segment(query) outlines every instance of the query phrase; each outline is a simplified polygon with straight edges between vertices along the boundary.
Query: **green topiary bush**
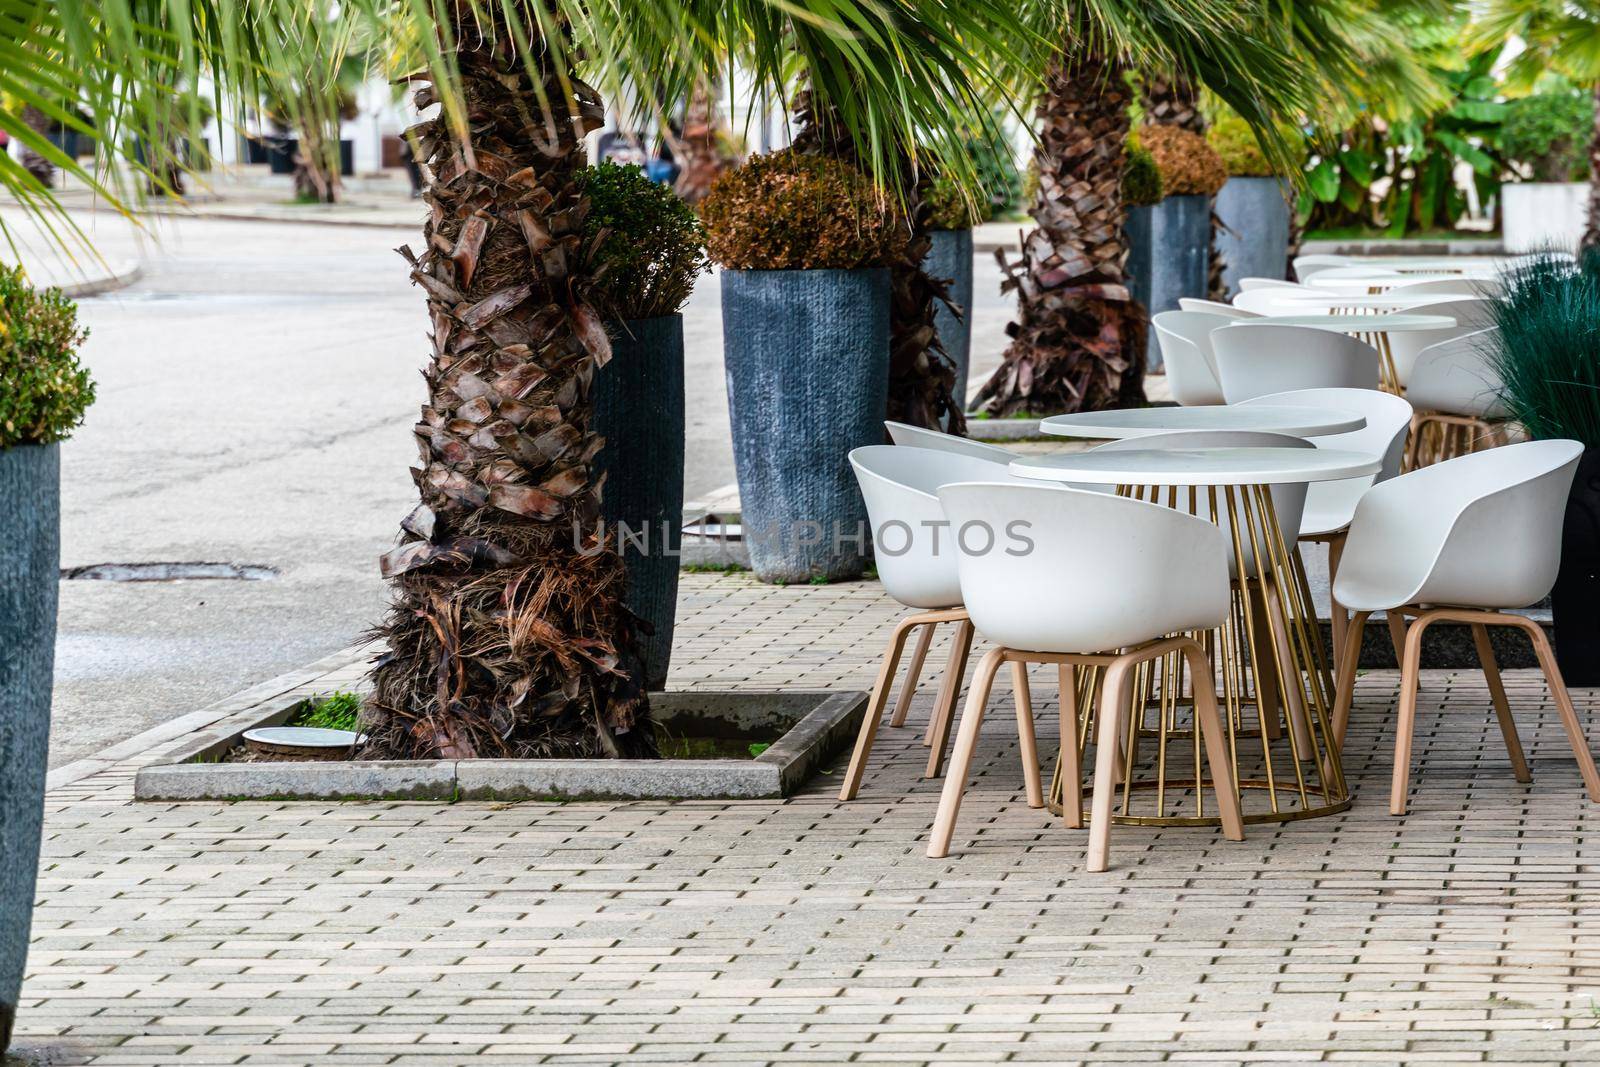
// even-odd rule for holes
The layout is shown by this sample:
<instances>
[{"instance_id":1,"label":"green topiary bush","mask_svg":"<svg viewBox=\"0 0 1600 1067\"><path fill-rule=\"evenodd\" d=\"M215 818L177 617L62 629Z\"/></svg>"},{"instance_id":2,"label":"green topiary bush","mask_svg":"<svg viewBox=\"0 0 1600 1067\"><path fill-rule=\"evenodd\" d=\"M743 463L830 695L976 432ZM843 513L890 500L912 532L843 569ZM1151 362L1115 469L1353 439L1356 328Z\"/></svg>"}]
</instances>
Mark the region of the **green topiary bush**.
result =
<instances>
[{"instance_id":1,"label":"green topiary bush","mask_svg":"<svg viewBox=\"0 0 1600 1067\"><path fill-rule=\"evenodd\" d=\"M1200 135L1176 126L1148 125L1140 130L1139 145L1153 155L1162 176L1165 196L1188 195L1213 196L1226 181L1228 176L1218 153Z\"/></svg>"},{"instance_id":2,"label":"green topiary bush","mask_svg":"<svg viewBox=\"0 0 1600 1067\"><path fill-rule=\"evenodd\" d=\"M743 166L720 175L700 207L712 259L723 267L748 270L845 269L883 265L902 254L909 234L884 194L862 175L836 159L786 150L751 157Z\"/></svg>"},{"instance_id":3,"label":"green topiary bush","mask_svg":"<svg viewBox=\"0 0 1600 1067\"><path fill-rule=\"evenodd\" d=\"M1217 153L1228 176L1255 177L1272 177L1275 172L1248 123L1235 113L1221 115L1209 128L1206 135L1207 141Z\"/></svg>"},{"instance_id":4,"label":"green topiary bush","mask_svg":"<svg viewBox=\"0 0 1600 1067\"><path fill-rule=\"evenodd\" d=\"M1508 102L1500 131L1501 149L1510 160L1528 166L1532 181L1547 182L1583 181L1587 178L1588 165L1587 150L1594 122L1594 103L1589 94L1568 89L1539 92Z\"/></svg>"},{"instance_id":5,"label":"green topiary bush","mask_svg":"<svg viewBox=\"0 0 1600 1067\"><path fill-rule=\"evenodd\" d=\"M1147 206L1160 202L1165 196L1163 177L1154 157L1149 151L1136 145L1130 145L1121 187L1122 197L1126 206Z\"/></svg>"},{"instance_id":6,"label":"green topiary bush","mask_svg":"<svg viewBox=\"0 0 1600 1067\"><path fill-rule=\"evenodd\" d=\"M974 199L965 195L959 185L949 179L941 178L934 181L929 187L924 198L929 208L929 229L951 231L969 229L988 221L990 204L986 198Z\"/></svg>"},{"instance_id":7,"label":"green topiary bush","mask_svg":"<svg viewBox=\"0 0 1600 1067\"><path fill-rule=\"evenodd\" d=\"M1505 300L1493 303L1495 331L1488 354L1502 381L1502 397L1511 415L1535 439L1574 439L1589 447L1600 446L1600 255L1591 249L1577 268L1566 257L1538 256L1509 271L1506 277Z\"/></svg>"},{"instance_id":8,"label":"green topiary bush","mask_svg":"<svg viewBox=\"0 0 1600 1067\"><path fill-rule=\"evenodd\" d=\"M606 161L582 171L578 179L591 204L585 223L585 237L598 243L594 254L600 281L590 297L604 315L614 321L641 319L670 315L679 311L691 295L697 277L710 269L704 248L706 231L692 209L667 186L650 180L639 167Z\"/></svg>"},{"instance_id":9,"label":"green topiary bush","mask_svg":"<svg viewBox=\"0 0 1600 1067\"><path fill-rule=\"evenodd\" d=\"M29 285L21 268L0 266L0 449L21 445L50 443L65 439L83 420L87 408L94 401L94 385L75 354L89 334L77 324L76 305L55 288L39 291Z\"/></svg>"}]
</instances>

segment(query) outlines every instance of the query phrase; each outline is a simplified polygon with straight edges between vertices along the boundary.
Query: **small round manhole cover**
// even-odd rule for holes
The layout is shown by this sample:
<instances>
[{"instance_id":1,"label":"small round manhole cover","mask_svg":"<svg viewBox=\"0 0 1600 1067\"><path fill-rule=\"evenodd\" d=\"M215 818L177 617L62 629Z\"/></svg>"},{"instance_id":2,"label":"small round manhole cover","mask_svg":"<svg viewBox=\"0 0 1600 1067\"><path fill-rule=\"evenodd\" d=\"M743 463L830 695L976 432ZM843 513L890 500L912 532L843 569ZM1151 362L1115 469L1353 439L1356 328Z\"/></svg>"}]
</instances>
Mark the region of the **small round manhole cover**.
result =
<instances>
[{"instance_id":1,"label":"small round manhole cover","mask_svg":"<svg viewBox=\"0 0 1600 1067\"><path fill-rule=\"evenodd\" d=\"M104 563L62 569L60 576L66 580L129 582L160 582L194 580L228 580L257 581L275 578L278 572L271 566L225 562L148 562L144 563Z\"/></svg>"},{"instance_id":2,"label":"small round manhole cover","mask_svg":"<svg viewBox=\"0 0 1600 1067\"><path fill-rule=\"evenodd\" d=\"M257 748L289 752L322 752L349 748L367 739L353 731L308 727L264 727L244 731L243 740Z\"/></svg>"}]
</instances>

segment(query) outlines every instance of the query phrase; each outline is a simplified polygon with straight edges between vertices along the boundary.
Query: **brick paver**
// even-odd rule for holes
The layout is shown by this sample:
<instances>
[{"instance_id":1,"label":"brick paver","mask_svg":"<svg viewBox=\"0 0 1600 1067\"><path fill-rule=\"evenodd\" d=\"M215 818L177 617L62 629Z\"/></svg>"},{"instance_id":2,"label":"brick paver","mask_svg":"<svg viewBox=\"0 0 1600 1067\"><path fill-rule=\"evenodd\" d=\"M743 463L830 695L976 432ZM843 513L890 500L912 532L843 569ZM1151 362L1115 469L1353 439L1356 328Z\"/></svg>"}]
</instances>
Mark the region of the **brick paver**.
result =
<instances>
[{"instance_id":1,"label":"brick paver","mask_svg":"<svg viewBox=\"0 0 1600 1067\"><path fill-rule=\"evenodd\" d=\"M932 862L922 852L939 784L919 781L920 729L885 732L857 803L836 804L837 769L788 802L497 804L371 803L133 804L131 772L177 741L110 755L52 791L33 953L19 1023L24 1051L90 1064L243 1064L656 1063L1366 1063L1591 1063L1600 1061L1600 1012L1591 998L1600 970L1600 875L1588 832L1597 822L1537 675L1507 672L1535 783L1514 783L1479 676L1425 672L1411 815L1386 815L1393 673L1362 678L1346 760L1358 801L1342 816L1251 829L1241 844L1208 829L1117 828L1110 873L1083 873L1085 836L1024 805L1009 714L990 716L951 858ZM685 575L673 687L867 687L892 606L871 583L769 589L739 575ZM233 709L285 688L328 689L360 677L360 659L348 654L235 701ZM1042 748L1053 752L1054 688L1042 670L1034 678Z\"/></svg>"}]
</instances>

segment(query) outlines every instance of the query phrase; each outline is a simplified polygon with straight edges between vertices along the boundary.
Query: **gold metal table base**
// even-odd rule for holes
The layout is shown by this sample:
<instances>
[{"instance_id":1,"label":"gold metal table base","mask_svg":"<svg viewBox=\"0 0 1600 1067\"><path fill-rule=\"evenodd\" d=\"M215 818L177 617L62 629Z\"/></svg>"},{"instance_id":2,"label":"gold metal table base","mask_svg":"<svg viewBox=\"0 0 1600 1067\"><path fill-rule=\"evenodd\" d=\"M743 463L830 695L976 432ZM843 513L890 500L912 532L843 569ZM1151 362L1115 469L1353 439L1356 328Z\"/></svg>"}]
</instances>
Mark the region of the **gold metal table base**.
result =
<instances>
[{"instance_id":1,"label":"gold metal table base","mask_svg":"<svg viewBox=\"0 0 1600 1067\"><path fill-rule=\"evenodd\" d=\"M1231 763L1246 823L1285 822L1347 810L1351 801L1331 726L1334 686L1329 660L1320 638L1303 563L1279 527L1270 486L1171 487L1119 487L1119 494L1187 510L1219 524L1231 549L1235 568L1229 617L1221 627L1193 634L1212 660ZM1193 722L1192 679L1178 656L1169 656L1137 670L1119 754L1119 781L1085 785L1117 789L1116 821L1143 825L1219 825L1212 782L1198 771L1204 764ZM1075 676L1079 708L1098 708L1099 668L1084 668ZM1096 733L1086 713L1075 739L1079 767L1094 766L1082 753ZM1052 812L1062 812L1063 786L1059 761L1048 799Z\"/></svg>"}]
</instances>

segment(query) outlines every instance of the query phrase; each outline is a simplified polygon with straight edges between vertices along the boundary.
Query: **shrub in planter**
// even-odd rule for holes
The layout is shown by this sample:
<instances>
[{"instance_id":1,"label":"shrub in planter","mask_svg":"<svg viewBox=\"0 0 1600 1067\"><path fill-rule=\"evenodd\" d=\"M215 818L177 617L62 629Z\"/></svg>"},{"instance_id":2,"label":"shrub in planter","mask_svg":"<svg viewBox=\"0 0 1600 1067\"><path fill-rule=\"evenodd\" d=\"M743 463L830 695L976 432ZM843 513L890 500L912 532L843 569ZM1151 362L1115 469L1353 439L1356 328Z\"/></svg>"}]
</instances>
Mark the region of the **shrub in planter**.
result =
<instances>
[{"instance_id":1,"label":"shrub in planter","mask_svg":"<svg viewBox=\"0 0 1600 1067\"><path fill-rule=\"evenodd\" d=\"M1495 303L1496 332L1490 354L1502 383L1502 398L1510 414L1532 439L1572 439L1585 447L1570 493L1563 528L1561 568L1552 595L1555 652L1566 681L1573 686L1600 686L1600 361L1596 357L1596 324L1600 322L1600 257L1591 251L1576 270L1569 261L1540 255L1508 274L1504 301Z\"/></svg>"},{"instance_id":2,"label":"shrub in planter","mask_svg":"<svg viewBox=\"0 0 1600 1067\"><path fill-rule=\"evenodd\" d=\"M1210 197L1227 181L1220 158L1201 136L1175 126L1149 125L1139 130L1138 148L1149 153L1160 173L1163 199L1147 208L1129 212L1126 228L1130 251L1129 272L1135 296L1151 315L1176 308L1181 297L1207 296L1210 241ZM1149 332L1146 358L1151 369L1159 369L1162 363L1154 331Z\"/></svg>"},{"instance_id":3,"label":"shrub in planter","mask_svg":"<svg viewBox=\"0 0 1600 1067\"><path fill-rule=\"evenodd\" d=\"M1236 114L1228 113L1218 118L1207 131L1207 139L1223 163L1228 179L1216 194L1215 209L1220 225L1215 239L1223 262L1222 277L1229 297L1239 292L1239 279L1247 277L1284 278L1287 268L1290 222L1289 184L1277 175L1248 124Z\"/></svg>"},{"instance_id":4,"label":"shrub in planter","mask_svg":"<svg viewBox=\"0 0 1600 1067\"><path fill-rule=\"evenodd\" d=\"M701 208L711 256L722 268L724 355L744 532L756 576L767 582L859 577L867 560L866 512L847 460L851 448L882 441L887 398L889 297L887 261L902 253L908 230L891 212L885 196L863 176L837 160L785 150L753 159L719 177Z\"/></svg>"},{"instance_id":5,"label":"shrub in planter","mask_svg":"<svg viewBox=\"0 0 1600 1067\"><path fill-rule=\"evenodd\" d=\"M962 310L959 316L941 301L935 305L935 327L946 352L955 364L956 372L953 393L959 403L965 403L970 361L974 252L972 229L989 219L994 203L987 195L967 196L957 184L946 178L933 182L925 197L930 209L931 246L924 262L926 271L934 277L948 280L951 299Z\"/></svg>"},{"instance_id":6,"label":"shrub in planter","mask_svg":"<svg viewBox=\"0 0 1600 1067\"><path fill-rule=\"evenodd\" d=\"M51 699L59 556L59 443L80 423L95 394L91 380L77 362L76 351L87 335L77 324L75 306L57 290L34 291L20 269L0 267L0 494L0 662L0 855L6 859L0 866L0 1054L9 1043L26 954L38 860Z\"/></svg>"},{"instance_id":7,"label":"shrub in planter","mask_svg":"<svg viewBox=\"0 0 1600 1067\"><path fill-rule=\"evenodd\" d=\"M1500 130L1500 147L1507 158L1527 172L1524 181L1503 183L1500 191L1502 226L1506 251L1523 252L1551 246L1573 247L1584 230L1587 214L1588 149L1594 121L1593 97L1564 86L1554 86L1508 103Z\"/></svg>"},{"instance_id":8,"label":"shrub in planter","mask_svg":"<svg viewBox=\"0 0 1600 1067\"><path fill-rule=\"evenodd\" d=\"M605 476L601 513L628 567L628 608L646 624L641 643L647 689L664 689L670 660L678 583L683 500L685 420L682 307L692 293L696 278L707 270L703 228L692 210L666 186L651 181L639 167L604 162L581 173L580 180L591 204L584 228L599 280L588 298L606 319L612 339L612 359L596 373L593 386L595 429L606 441L595 461Z\"/></svg>"}]
</instances>

